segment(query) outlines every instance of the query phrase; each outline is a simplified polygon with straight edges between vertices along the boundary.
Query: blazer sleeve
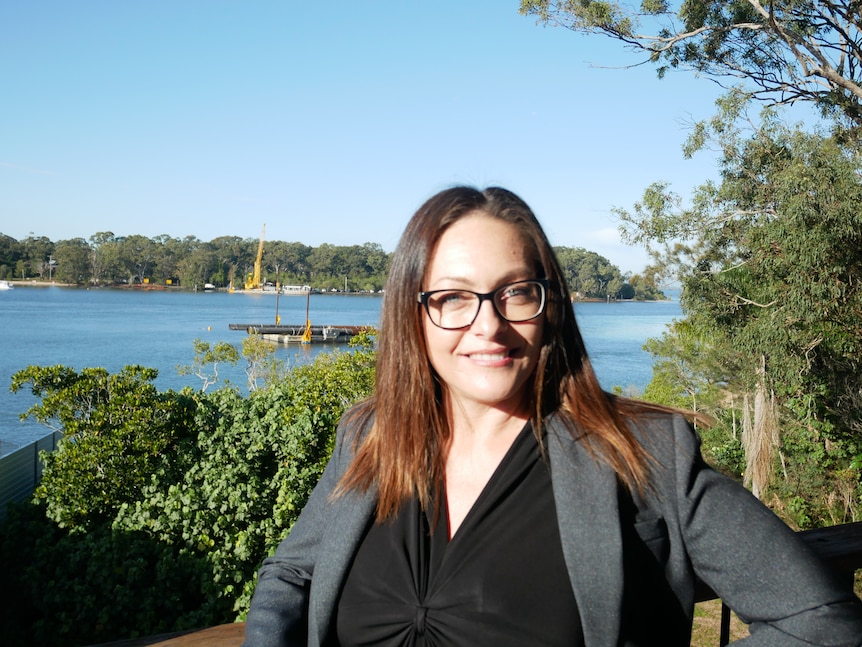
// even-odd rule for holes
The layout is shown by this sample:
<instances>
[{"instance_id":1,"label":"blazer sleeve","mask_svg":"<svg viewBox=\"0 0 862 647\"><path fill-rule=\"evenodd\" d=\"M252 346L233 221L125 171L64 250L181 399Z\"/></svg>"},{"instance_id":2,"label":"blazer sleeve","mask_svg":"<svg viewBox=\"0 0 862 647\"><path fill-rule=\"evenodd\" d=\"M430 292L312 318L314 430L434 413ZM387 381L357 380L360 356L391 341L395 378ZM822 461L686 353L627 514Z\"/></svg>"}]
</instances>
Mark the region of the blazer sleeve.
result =
<instances>
[{"instance_id":1,"label":"blazer sleeve","mask_svg":"<svg viewBox=\"0 0 862 647\"><path fill-rule=\"evenodd\" d=\"M344 449L347 433L343 423L338 430L334 450L320 479L287 537L280 543L273 555L262 562L246 621L244 647L293 647L307 644L309 591L321 540L329 522L330 495L338 482L344 469L343 462L347 453Z\"/></svg>"},{"instance_id":2,"label":"blazer sleeve","mask_svg":"<svg viewBox=\"0 0 862 647\"><path fill-rule=\"evenodd\" d=\"M854 647L862 646L862 604L849 588L841 585L813 551L784 523L742 486L708 467L702 459L699 440L687 421L678 416L673 419L673 443L658 460L666 466L672 461L677 513L688 556L695 571L750 628L750 636L735 643L741 647L799 647L812 645Z\"/></svg>"}]
</instances>

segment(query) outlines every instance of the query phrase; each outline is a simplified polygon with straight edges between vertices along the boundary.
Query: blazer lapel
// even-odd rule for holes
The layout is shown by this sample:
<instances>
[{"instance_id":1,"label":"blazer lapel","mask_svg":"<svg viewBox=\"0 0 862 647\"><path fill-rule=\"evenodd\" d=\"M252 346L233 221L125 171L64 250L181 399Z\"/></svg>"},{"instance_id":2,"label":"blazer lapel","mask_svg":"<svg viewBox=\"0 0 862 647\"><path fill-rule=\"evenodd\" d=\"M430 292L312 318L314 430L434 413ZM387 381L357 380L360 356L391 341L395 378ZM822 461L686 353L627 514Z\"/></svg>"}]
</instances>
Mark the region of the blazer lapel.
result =
<instances>
[{"instance_id":1,"label":"blazer lapel","mask_svg":"<svg viewBox=\"0 0 862 647\"><path fill-rule=\"evenodd\" d=\"M620 525L616 474L607 465L593 458L585 449L582 441L575 441L564 425L551 419L546 426L552 483L564 557L579 610L587 647L617 646L619 638L623 593L622 541Z\"/></svg>"},{"instance_id":2,"label":"blazer lapel","mask_svg":"<svg viewBox=\"0 0 862 647\"><path fill-rule=\"evenodd\" d=\"M325 533L319 549L319 559L314 571L309 603L309 645L318 645L322 644L332 621L335 605L350 563L367 525L374 513L376 502L376 493L371 491L364 493L351 493L338 498L333 504L334 508L331 514L332 523Z\"/></svg>"}]
</instances>

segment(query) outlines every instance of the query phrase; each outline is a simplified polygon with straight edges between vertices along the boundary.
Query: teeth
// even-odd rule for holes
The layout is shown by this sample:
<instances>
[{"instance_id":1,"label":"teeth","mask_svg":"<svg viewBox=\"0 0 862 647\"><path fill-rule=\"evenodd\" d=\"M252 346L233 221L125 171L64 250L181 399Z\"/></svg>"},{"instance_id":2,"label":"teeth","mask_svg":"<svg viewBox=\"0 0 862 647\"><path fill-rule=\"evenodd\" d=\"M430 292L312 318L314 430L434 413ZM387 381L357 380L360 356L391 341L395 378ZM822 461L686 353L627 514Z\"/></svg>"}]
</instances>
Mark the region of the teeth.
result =
<instances>
[{"instance_id":1,"label":"teeth","mask_svg":"<svg viewBox=\"0 0 862 647\"><path fill-rule=\"evenodd\" d=\"M497 360L504 359L509 355L506 353L474 353L476 354L471 354L471 358L479 360L488 361L492 361Z\"/></svg>"}]
</instances>

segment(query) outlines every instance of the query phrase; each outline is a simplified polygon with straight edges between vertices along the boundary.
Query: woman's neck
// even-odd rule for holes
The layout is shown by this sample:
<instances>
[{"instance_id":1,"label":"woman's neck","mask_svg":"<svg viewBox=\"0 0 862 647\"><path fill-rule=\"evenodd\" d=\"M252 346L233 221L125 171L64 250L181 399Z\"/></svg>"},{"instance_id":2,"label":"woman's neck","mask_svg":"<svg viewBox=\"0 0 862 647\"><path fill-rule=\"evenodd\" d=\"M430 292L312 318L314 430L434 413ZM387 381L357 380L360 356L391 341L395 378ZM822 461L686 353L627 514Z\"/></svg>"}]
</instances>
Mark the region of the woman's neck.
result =
<instances>
[{"instance_id":1,"label":"woman's neck","mask_svg":"<svg viewBox=\"0 0 862 647\"><path fill-rule=\"evenodd\" d=\"M455 534L525 424L527 417L491 409L478 416L466 417L450 416L451 434L445 462L445 476L449 531L450 538Z\"/></svg>"}]
</instances>

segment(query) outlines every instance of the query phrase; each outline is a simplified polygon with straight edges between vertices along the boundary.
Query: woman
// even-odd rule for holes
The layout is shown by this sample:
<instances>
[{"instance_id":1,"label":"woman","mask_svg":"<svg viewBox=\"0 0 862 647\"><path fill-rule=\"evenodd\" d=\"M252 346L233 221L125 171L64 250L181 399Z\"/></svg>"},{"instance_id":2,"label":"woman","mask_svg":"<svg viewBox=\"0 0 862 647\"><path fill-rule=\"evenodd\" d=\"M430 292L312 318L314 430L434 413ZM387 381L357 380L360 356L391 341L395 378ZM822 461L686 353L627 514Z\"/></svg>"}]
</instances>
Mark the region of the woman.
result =
<instances>
[{"instance_id":1,"label":"woman","mask_svg":"<svg viewBox=\"0 0 862 647\"><path fill-rule=\"evenodd\" d=\"M411 219L394 254L383 305L375 396L344 416L329 465L290 534L263 565L247 621L245 645L547 645L689 645L697 575L752 627L748 645L859 645L862 628L859 599L837 585L789 529L742 488L705 467L689 423L669 410L604 394L595 377L576 324L567 286L549 243L528 206L508 190L457 187L432 196Z\"/></svg>"}]
</instances>

